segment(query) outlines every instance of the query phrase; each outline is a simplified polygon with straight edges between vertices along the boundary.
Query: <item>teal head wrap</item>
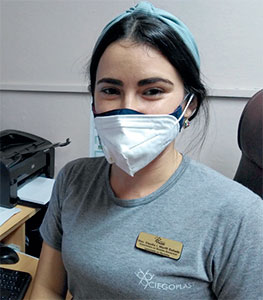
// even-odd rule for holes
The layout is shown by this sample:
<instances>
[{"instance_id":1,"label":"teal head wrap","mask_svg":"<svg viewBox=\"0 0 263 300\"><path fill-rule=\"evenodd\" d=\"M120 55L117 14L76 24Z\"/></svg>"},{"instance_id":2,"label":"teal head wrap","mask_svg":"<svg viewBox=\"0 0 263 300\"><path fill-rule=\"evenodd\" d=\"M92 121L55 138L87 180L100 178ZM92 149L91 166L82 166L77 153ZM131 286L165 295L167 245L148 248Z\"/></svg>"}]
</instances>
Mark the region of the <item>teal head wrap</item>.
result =
<instances>
[{"instance_id":1,"label":"teal head wrap","mask_svg":"<svg viewBox=\"0 0 263 300\"><path fill-rule=\"evenodd\" d=\"M134 13L140 13L158 18L173 28L181 38L192 54L195 60L198 67L200 67L200 59L197 46L193 37L191 33L185 24L177 18L171 14L163 10L154 7L151 3L143 1L136 5L137 6L132 7L125 12L114 19L109 23L105 27L100 35L96 44L95 49L102 39L107 31L116 23L125 17Z\"/></svg>"}]
</instances>

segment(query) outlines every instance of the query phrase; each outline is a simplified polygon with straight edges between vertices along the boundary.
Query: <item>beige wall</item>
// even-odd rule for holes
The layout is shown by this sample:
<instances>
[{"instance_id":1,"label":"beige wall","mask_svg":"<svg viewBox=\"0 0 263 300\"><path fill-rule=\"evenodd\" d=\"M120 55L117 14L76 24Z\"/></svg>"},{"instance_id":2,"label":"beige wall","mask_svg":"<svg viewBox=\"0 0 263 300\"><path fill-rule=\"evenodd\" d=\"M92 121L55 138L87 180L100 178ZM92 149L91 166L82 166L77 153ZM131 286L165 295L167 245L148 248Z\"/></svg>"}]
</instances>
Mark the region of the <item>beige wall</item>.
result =
<instances>
[{"instance_id":1,"label":"beige wall","mask_svg":"<svg viewBox=\"0 0 263 300\"><path fill-rule=\"evenodd\" d=\"M0 130L12 128L27 131L46 138L53 142L62 141L69 137L72 141L71 145L65 148L56 150L56 172L69 160L89 154L90 122L90 105L84 68L90 56L95 39L106 22L136 2L132 0L111 0L37 1L1 0L0 63L1 67L0 86ZM152 0L155 5L169 10L185 21L195 36L200 50L202 75L209 88L209 100L211 104L211 119L206 142L199 153L191 151L190 155L229 177L233 176L240 158L236 137L239 118L247 99L257 90L261 89L263 84L263 40L258 38L258 28L263 28L262 10L263 4L262 0L190 0L186 1L176 0ZM177 145L180 150L184 148L187 141L192 139L192 134L197 125L193 124L179 139Z\"/></svg>"}]
</instances>

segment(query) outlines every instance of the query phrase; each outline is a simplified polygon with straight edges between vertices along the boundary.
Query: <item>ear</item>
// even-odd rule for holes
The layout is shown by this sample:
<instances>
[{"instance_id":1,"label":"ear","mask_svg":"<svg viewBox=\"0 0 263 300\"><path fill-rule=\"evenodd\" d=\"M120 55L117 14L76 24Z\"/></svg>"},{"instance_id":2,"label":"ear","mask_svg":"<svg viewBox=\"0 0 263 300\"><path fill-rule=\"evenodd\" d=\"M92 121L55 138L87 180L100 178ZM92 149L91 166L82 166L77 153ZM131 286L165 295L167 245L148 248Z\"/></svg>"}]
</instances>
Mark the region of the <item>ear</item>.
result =
<instances>
[{"instance_id":1,"label":"ear","mask_svg":"<svg viewBox=\"0 0 263 300\"><path fill-rule=\"evenodd\" d=\"M196 96L194 96L190 104L186 110L184 114L184 117L187 119L189 119L193 114L197 107L197 103L198 104ZM183 106L183 110L184 108L185 107L187 103L186 102Z\"/></svg>"},{"instance_id":2,"label":"ear","mask_svg":"<svg viewBox=\"0 0 263 300\"><path fill-rule=\"evenodd\" d=\"M94 104L94 99L92 99L92 110L93 114L96 114L95 103Z\"/></svg>"}]
</instances>

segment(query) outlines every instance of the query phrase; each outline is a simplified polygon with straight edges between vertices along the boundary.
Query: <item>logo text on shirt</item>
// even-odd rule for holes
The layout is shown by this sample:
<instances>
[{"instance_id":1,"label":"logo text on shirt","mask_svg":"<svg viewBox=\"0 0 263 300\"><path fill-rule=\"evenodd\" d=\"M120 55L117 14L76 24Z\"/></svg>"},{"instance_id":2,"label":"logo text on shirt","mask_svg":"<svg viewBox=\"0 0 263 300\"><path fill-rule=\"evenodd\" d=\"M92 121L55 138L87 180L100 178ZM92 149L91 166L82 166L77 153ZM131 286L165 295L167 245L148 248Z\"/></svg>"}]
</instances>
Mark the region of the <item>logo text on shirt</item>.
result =
<instances>
[{"instance_id":1,"label":"logo text on shirt","mask_svg":"<svg viewBox=\"0 0 263 300\"><path fill-rule=\"evenodd\" d=\"M139 271L135 273L136 277L139 278L139 285L143 286L145 290L146 289L149 288L163 290L167 291L180 290L189 289L193 287L193 283L183 283L177 284L161 282L156 282L158 281L154 280L155 275L151 273L150 274L150 270L148 270L145 272L143 272L140 268Z\"/></svg>"}]
</instances>

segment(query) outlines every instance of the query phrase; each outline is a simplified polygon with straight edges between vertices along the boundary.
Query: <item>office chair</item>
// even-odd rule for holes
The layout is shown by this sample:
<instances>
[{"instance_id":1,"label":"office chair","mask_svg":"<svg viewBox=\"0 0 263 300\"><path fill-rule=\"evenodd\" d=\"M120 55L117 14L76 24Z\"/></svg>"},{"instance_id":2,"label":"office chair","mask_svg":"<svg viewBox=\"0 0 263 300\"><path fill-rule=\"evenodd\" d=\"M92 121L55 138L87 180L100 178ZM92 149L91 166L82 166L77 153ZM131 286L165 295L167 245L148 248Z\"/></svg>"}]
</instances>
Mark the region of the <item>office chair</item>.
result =
<instances>
[{"instance_id":1,"label":"office chair","mask_svg":"<svg viewBox=\"0 0 263 300\"><path fill-rule=\"evenodd\" d=\"M256 193L263 198L263 149L262 145L263 141L263 88L253 96L248 102L245 107L243 111L239 122L238 133L238 144L240 149L242 153L241 159L235 175L234 180L242 184L250 189Z\"/></svg>"}]
</instances>

